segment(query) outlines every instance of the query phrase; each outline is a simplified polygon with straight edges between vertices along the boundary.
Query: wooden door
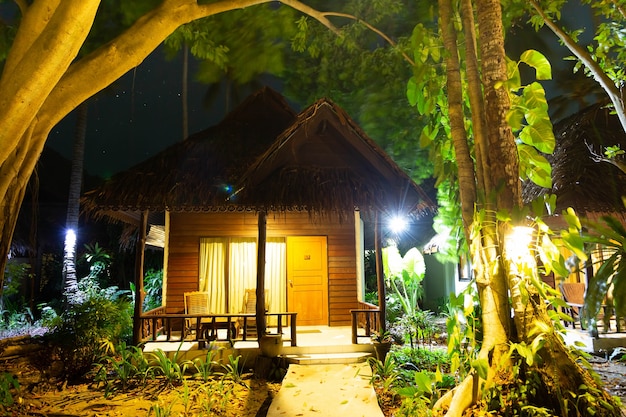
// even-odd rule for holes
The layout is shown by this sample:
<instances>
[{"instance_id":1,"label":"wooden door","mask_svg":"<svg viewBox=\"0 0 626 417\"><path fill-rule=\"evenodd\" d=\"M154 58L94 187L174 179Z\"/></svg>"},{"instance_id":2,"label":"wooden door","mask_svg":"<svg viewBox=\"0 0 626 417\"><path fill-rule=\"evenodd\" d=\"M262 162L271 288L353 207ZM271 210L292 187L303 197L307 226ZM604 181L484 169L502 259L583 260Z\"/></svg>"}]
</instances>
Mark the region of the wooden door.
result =
<instances>
[{"instance_id":1,"label":"wooden door","mask_svg":"<svg viewBox=\"0 0 626 417\"><path fill-rule=\"evenodd\" d=\"M297 325L328 325L329 320L328 313L328 273L327 250L327 238L323 236L307 236L303 237L287 237L287 259L288 311L297 312Z\"/></svg>"}]
</instances>

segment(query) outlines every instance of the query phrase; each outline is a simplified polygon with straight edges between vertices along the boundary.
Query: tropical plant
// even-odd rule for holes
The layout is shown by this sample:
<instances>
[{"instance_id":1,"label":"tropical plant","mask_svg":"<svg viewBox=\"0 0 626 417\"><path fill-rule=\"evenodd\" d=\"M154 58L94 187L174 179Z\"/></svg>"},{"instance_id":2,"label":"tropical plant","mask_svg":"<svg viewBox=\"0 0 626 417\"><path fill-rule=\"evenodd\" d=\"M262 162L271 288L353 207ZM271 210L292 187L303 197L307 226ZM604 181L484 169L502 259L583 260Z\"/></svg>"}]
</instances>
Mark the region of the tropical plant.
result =
<instances>
[{"instance_id":1,"label":"tropical plant","mask_svg":"<svg viewBox=\"0 0 626 417\"><path fill-rule=\"evenodd\" d=\"M415 343L423 346L430 345L436 332L437 328L434 322L434 315L431 311L420 310L414 312L412 316L406 315L400 319L400 325L406 329L406 336L409 340L411 347L413 347Z\"/></svg>"},{"instance_id":2,"label":"tropical plant","mask_svg":"<svg viewBox=\"0 0 626 417\"><path fill-rule=\"evenodd\" d=\"M193 362L189 360L181 360L181 349L183 345L182 340L176 351L171 359L169 358L168 354L161 349L157 349L153 351L144 353L146 354L149 365L148 372L156 376L162 376L167 384L169 386L183 382L188 367L193 366Z\"/></svg>"},{"instance_id":3,"label":"tropical plant","mask_svg":"<svg viewBox=\"0 0 626 417\"><path fill-rule=\"evenodd\" d=\"M11 260L7 262L5 270L5 278L4 285L2 289L2 300L12 297L18 294L26 279L30 277L30 265L26 263L15 262Z\"/></svg>"},{"instance_id":4,"label":"tropical plant","mask_svg":"<svg viewBox=\"0 0 626 417\"><path fill-rule=\"evenodd\" d=\"M580 19L562 19L562 10L568 1L562 0L555 1L535 0L513 0L507 2L507 9L512 16L520 16L525 12L536 31L545 26L551 30L563 45L573 56L569 58L576 61L574 71L583 71L589 77L593 79L601 86L614 109L624 130L626 131L626 109L622 96L621 90L626 77L623 64L626 54L626 43L623 34L626 23L626 16L622 5L617 5L614 1L598 0L585 0L581 2L585 8L583 13L587 13L592 17L588 26ZM585 44L583 39L590 34L589 41Z\"/></svg>"},{"instance_id":5,"label":"tropical plant","mask_svg":"<svg viewBox=\"0 0 626 417\"><path fill-rule=\"evenodd\" d=\"M109 268L112 261L112 257L108 250L100 246L97 241L94 245L86 244L85 247L86 252L83 256L89 266L89 277L96 279L101 283L104 281L106 282L110 277L110 273Z\"/></svg>"},{"instance_id":6,"label":"tropical plant","mask_svg":"<svg viewBox=\"0 0 626 417\"><path fill-rule=\"evenodd\" d=\"M149 369L148 363L140 346L127 345L123 340L110 354L102 356L98 362L97 369L95 370L94 381L98 383L104 383L105 387L105 397L117 390L126 391L134 381L144 383Z\"/></svg>"},{"instance_id":7,"label":"tropical plant","mask_svg":"<svg viewBox=\"0 0 626 417\"><path fill-rule=\"evenodd\" d=\"M388 331L381 332L374 330L371 335L371 340L375 343L389 343L393 342L392 334Z\"/></svg>"},{"instance_id":8,"label":"tropical plant","mask_svg":"<svg viewBox=\"0 0 626 417\"><path fill-rule=\"evenodd\" d=\"M166 402L164 401L159 401L159 402L151 405L148 411L148 417L154 415L154 417L168 417L172 415L172 410L177 401Z\"/></svg>"},{"instance_id":9,"label":"tropical plant","mask_svg":"<svg viewBox=\"0 0 626 417\"><path fill-rule=\"evenodd\" d=\"M46 336L65 366L66 378L78 378L85 374L99 358L102 353L102 346L116 345L130 337L132 329L131 305L125 297L121 297L117 287L101 289L96 282L86 278L79 284L86 284L81 290L85 296L82 302L70 305L66 311L51 320L50 324L54 325Z\"/></svg>"},{"instance_id":10,"label":"tropical plant","mask_svg":"<svg viewBox=\"0 0 626 417\"><path fill-rule=\"evenodd\" d=\"M368 357L368 363L372 371L372 376L370 380L371 384L380 383L383 389L388 391L398 386L401 381L401 372L393 356L391 355L387 355L383 361L373 357Z\"/></svg>"},{"instance_id":11,"label":"tropical plant","mask_svg":"<svg viewBox=\"0 0 626 417\"><path fill-rule=\"evenodd\" d=\"M242 356L235 356L231 354L228 357L228 363L222 365L224 370L218 373L221 375L223 380L228 380L245 387L249 387L243 378L243 368L239 362Z\"/></svg>"},{"instance_id":12,"label":"tropical plant","mask_svg":"<svg viewBox=\"0 0 626 417\"><path fill-rule=\"evenodd\" d=\"M450 355L447 351L440 348L436 349L412 348L408 346L404 346L393 351L392 354L395 357L396 363L402 364L402 368L408 368L416 370L420 370L434 372L438 369L447 374L450 374Z\"/></svg>"},{"instance_id":13,"label":"tropical plant","mask_svg":"<svg viewBox=\"0 0 626 417\"><path fill-rule=\"evenodd\" d=\"M587 250L596 252L596 257L588 257L586 253L581 253L581 261L589 263L591 259L595 259L597 271L590 277L585 298L584 319L590 322L590 326L595 329L595 320L607 299L610 303L605 316L605 329L608 329L608 321L611 315L610 311L614 309L617 325L620 325L619 321L626 317L626 230L619 220L610 216L602 216L599 221L585 220L583 224L585 232L579 229L583 235Z\"/></svg>"},{"instance_id":14,"label":"tropical plant","mask_svg":"<svg viewBox=\"0 0 626 417\"><path fill-rule=\"evenodd\" d=\"M383 265L387 285L393 290L402 306L405 315L411 317L415 316L416 311L420 310L419 305L419 301L423 294L423 289L421 283L424 277L425 271L425 266L423 257L417 248L410 248L402 258L399 252L397 246L393 245L384 248L382 253Z\"/></svg>"},{"instance_id":15,"label":"tropical plant","mask_svg":"<svg viewBox=\"0 0 626 417\"><path fill-rule=\"evenodd\" d=\"M217 352L211 344L206 352L205 358L195 358L193 361L193 366L196 372L193 377L198 377L204 382L208 382L214 374L216 369L220 364L214 360Z\"/></svg>"},{"instance_id":16,"label":"tropical plant","mask_svg":"<svg viewBox=\"0 0 626 417\"><path fill-rule=\"evenodd\" d=\"M163 269L150 269L144 273L144 288L145 294L143 311L148 311L162 306L163 273Z\"/></svg>"},{"instance_id":17,"label":"tropical plant","mask_svg":"<svg viewBox=\"0 0 626 417\"><path fill-rule=\"evenodd\" d=\"M232 382L226 381L222 379L208 384L204 384L199 388L199 392L201 400L201 405L200 410L208 416L223 414L223 411L226 407L230 398L233 394L234 391Z\"/></svg>"}]
</instances>

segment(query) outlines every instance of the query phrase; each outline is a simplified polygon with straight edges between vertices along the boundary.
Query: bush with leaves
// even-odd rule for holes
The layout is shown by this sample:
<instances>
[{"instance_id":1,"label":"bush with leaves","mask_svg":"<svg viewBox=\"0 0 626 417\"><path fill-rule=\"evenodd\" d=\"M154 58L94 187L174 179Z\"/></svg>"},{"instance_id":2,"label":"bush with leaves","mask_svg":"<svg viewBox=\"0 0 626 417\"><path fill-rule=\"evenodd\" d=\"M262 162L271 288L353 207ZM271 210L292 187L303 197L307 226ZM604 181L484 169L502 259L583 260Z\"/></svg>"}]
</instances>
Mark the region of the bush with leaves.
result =
<instances>
[{"instance_id":1,"label":"bush with leaves","mask_svg":"<svg viewBox=\"0 0 626 417\"><path fill-rule=\"evenodd\" d=\"M162 269L149 269L144 275L144 286L145 296L144 300L143 311L148 311L162 306L163 273Z\"/></svg>"},{"instance_id":2,"label":"bush with leaves","mask_svg":"<svg viewBox=\"0 0 626 417\"><path fill-rule=\"evenodd\" d=\"M110 344L117 345L122 341L130 338L132 330L132 304L125 295L125 291L120 291L117 287L101 288L95 279L88 277L80 281L79 288L84 297L82 302L68 305L67 310L51 321L55 325L47 337L49 342L53 346L55 355L63 362L65 377L71 379L82 377L98 359L102 352L102 347Z\"/></svg>"},{"instance_id":3,"label":"bush with leaves","mask_svg":"<svg viewBox=\"0 0 626 417\"><path fill-rule=\"evenodd\" d=\"M34 320L32 312L25 303L23 298L20 294L20 291L26 281L31 277L30 272L30 265L9 260L5 269L5 274L4 285L0 297L0 311L2 315L0 323L0 330L7 330L11 331L30 327Z\"/></svg>"}]
</instances>

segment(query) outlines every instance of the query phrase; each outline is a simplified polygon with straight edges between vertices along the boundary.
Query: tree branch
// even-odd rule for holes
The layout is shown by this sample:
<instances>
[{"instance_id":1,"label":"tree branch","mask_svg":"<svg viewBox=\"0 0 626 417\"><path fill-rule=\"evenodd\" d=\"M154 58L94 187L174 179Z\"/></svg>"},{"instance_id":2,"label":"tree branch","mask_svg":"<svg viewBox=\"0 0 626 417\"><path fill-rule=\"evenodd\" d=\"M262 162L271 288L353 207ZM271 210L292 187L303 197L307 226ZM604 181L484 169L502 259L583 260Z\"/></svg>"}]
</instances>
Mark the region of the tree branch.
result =
<instances>
[{"instance_id":1,"label":"tree branch","mask_svg":"<svg viewBox=\"0 0 626 417\"><path fill-rule=\"evenodd\" d=\"M585 66L591 73L596 81L600 84L607 94L615 107L619 118L623 128L626 132L626 116L624 103L619 90L611 79L606 74L586 49L577 44L564 30L553 21L549 17L540 6L536 0L529 0L530 4L541 17L545 23L564 44Z\"/></svg>"},{"instance_id":2,"label":"tree branch","mask_svg":"<svg viewBox=\"0 0 626 417\"><path fill-rule=\"evenodd\" d=\"M274 0L223 0L199 6L195 0L166 0L162 4L145 15L126 31L118 37L72 65L49 96L40 113L40 122L50 129L75 107L109 85L131 69L137 66L169 36L180 25L205 17L229 11L271 2ZM335 33L341 33L322 13L296 0L279 0L284 4L311 16Z\"/></svg>"},{"instance_id":3,"label":"tree branch","mask_svg":"<svg viewBox=\"0 0 626 417\"><path fill-rule=\"evenodd\" d=\"M17 5L23 17L25 15L28 8L29 7L26 1L27 0L14 0L14 1Z\"/></svg>"},{"instance_id":4,"label":"tree branch","mask_svg":"<svg viewBox=\"0 0 626 417\"><path fill-rule=\"evenodd\" d=\"M585 144L589 151L591 156L591 159L595 162L605 162L610 164L614 166L624 173L626 174L626 163L625 163L618 159L612 158L607 158L595 152L592 146L585 141Z\"/></svg>"},{"instance_id":5,"label":"tree branch","mask_svg":"<svg viewBox=\"0 0 626 417\"><path fill-rule=\"evenodd\" d=\"M399 50L397 43L388 36L383 32L367 22L353 15L343 13L327 12L322 13L328 16L342 17L354 20L359 23L364 25L367 28L378 35L382 38L401 53L406 62L408 62L411 66L415 66L415 62L403 51Z\"/></svg>"},{"instance_id":6,"label":"tree branch","mask_svg":"<svg viewBox=\"0 0 626 417\"><path fill-rule=\"evenodd\" d=\"M21 138L28 127L37 116L41 108L78 53L90 29L99 5L99 0L54 0L51 4L53 8L52 14L34 6L30 8L18 31L19 44L12 47L10 61L3 71L0 83L0 144L0 161L4 161L19 143L15 138Z\"/></svg>"}]
</instances>

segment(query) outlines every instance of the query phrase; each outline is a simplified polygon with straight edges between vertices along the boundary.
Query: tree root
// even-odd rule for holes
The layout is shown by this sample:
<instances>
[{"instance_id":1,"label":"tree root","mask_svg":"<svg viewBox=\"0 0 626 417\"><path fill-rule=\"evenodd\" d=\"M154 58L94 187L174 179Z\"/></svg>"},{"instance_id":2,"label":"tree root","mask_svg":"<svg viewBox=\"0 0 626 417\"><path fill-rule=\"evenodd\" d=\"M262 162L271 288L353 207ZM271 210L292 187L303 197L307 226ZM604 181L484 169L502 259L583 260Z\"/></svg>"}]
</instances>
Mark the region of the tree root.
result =
<instances>
[{"instance_id":1,"label":"tree root","mask_svg":"<svg viewBox=\"0 0 626 417\"><path fill-rule=\"evenodd\" d=\"M458 386L441 397L435 404L433 410L436 413L444 415L447 417L461 417L464 411L477 401L478 389L478 382L479 378L477 374L472 373L465 378Z\"/></svg>"}]
</instances>

